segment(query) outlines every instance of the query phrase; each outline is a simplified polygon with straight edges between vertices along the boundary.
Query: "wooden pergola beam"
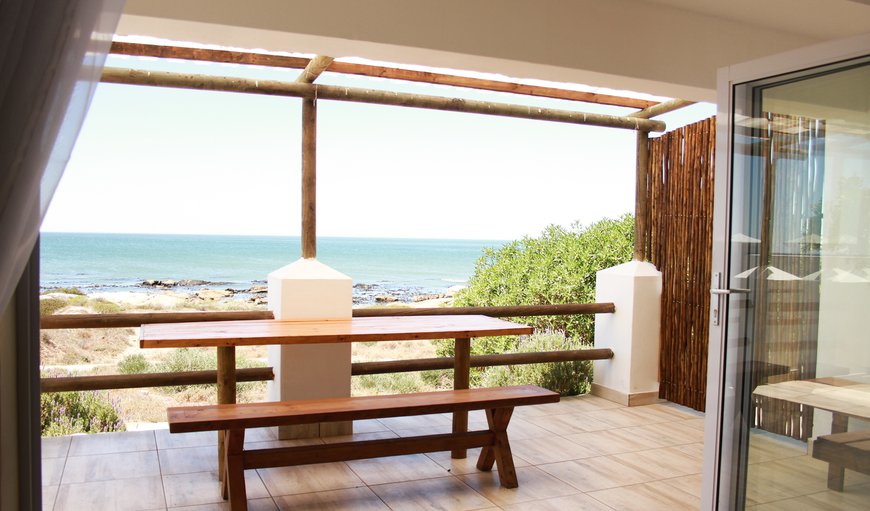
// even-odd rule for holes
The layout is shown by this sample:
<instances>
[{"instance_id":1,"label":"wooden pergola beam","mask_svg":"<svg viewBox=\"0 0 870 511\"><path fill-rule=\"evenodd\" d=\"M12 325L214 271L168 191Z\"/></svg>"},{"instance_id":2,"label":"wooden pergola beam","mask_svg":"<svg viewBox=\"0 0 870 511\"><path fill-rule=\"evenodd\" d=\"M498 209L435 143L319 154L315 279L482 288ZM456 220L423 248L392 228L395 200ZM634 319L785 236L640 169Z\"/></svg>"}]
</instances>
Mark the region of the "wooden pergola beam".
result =
<instances>
[{"instance_id":1,"label":"wooden pergola beam","mask_svg":"<svg viewBox=\"0 0 870 511\"><path fill-rule=\"evenodd\" d=\"M311 59L297 79L297 82L310 84L315 82L315 81L333 62L333 57L318 55Z\"/></svg>"},{"instance_id":2,"label":"wooden pergola beam","mask_svg":"<svg viewBox=\"0 0 870 511\"><path fill-rule=\"evenodd\" d=\"M338 73L445 85L491 91L501 92L599 104L644 109L657 105L654 101L603 94L485 79L431 72L355 63L333 61L326 70ZM296 69L305 69L310 59L296 57L257 53L121 42L113 42L109 53L120 55L143 56L223 63L228 63Z\"/></svg>"},{"instance_id":3,"label":"wooden pergola beam","mask_svg":"<svg viewBox=\"0 0 870 511\"><path fill-rule=\"evenodd\" d=\"M646 119L525 106L455 98L450 98L367 89L264 80L220 77L216 76L133 70L116 68L107 68L103 71L102 82L111 83L259 94L356 102L509 117L625 129L661 132L667 128L664 122Z\"/></svg>"},{"instance_id":4,"label":"wooden pergola beam","mask_svg":"<svg viewBox=\"0 0 870 511\"><path fill-rule=\"evenodd\" d=\"M682 99L673 99L649 107L637 112L636 112L627 115L630 117L648 119L695 104L695 102Z\"/></svg>"}]
</instances>

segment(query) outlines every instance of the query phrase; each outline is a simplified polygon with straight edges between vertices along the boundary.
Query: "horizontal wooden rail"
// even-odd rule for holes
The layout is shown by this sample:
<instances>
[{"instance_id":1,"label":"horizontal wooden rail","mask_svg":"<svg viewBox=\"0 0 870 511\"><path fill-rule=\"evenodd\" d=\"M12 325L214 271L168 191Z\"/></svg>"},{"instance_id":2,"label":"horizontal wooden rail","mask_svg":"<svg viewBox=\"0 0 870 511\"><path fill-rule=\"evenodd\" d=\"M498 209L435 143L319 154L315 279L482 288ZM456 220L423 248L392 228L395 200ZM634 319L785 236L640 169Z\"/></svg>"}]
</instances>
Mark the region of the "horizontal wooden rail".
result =
<instances>
[{"instance_id":1,"label":"horizontal wooden rail","mask_svg":"<svg viewBox=\"0 0 870 511\"><path fill-rule=\"evenodd\" d=\"M600 114L467 99L453 98L370 89L267 80L219 77L210 75L131 70L120 68L104 68L101 78L101 82L108 83L215 91L354 102L498 116L652 132L664 132L667 126L664 122L634 117Z\"/></svg>"},{"instance_id":2,"label":"horizontal wooden rail","mask_svg":"<svg viewBox=\"0 0 870 511\"><path fill-rule=\"evenodd\" d=\"M216 371L191 371L185 372L61 377L40 379L42 392L86 391L205 384L212 384L216 382ZM592 360L604 360L614 357L611 349L581 349L543 352L479 355L471 357L471 367L481 367ZM415 359L352 363L351 374L355 376L431 370L445 370L454 368L454 360L451 356L438 358ZM237 369L237 382L266 381L275 379L272 367Z\"/></svg>"},{"instance_id":3,"label":"horizontal wooden rail","mask_svg":"<svg viewBox=\"0 0 870 511\"><path fill-rule=\"evenodd\" d=\"M521 353L512 353L471 356L470 367L482 367L557 362L610 359L614 356L612 350L606 349L590 349ZM360 362L352 364L351 374L355 376L362 375L449 369L454 368L454 359L450 357L399 360L372 362Z\"/></svg>"},{"instance_id":4,"label":"horizontal wooden rail","mask_svg":"<svg viewBox=\"0 0 870 511\"><path fill-rule=\"evenodd\" d=\"M273 313L269 311L217 311L213 312L174 312L95 314L60 314L41 317L40 328L45 329L112 328L138 327L143 324L214 321L251 320L273 319ZM453 315L484 315L492 317L509 317L612 313L616 310L614 303L594 303L590 304L568 304L474 307L406 308L390 308L378 307L353 309L353 317L400 316Z\"/></svg>"},{"instance_id":5,"label":"horizontal wooden rail","mask_svg":"<svg viewBox=\"0 0 870 511\"><path fill-rule=\"evenodd\" d=\"M207 384L215 384L217 378L215 370L200 371L108 375L57 377L41 378L41 392L84 391L186 385ZM236 369L236 378L238 382L263 381L274 380L274 375L272 367L259 367Z\"/></svg>"}]
</instances>

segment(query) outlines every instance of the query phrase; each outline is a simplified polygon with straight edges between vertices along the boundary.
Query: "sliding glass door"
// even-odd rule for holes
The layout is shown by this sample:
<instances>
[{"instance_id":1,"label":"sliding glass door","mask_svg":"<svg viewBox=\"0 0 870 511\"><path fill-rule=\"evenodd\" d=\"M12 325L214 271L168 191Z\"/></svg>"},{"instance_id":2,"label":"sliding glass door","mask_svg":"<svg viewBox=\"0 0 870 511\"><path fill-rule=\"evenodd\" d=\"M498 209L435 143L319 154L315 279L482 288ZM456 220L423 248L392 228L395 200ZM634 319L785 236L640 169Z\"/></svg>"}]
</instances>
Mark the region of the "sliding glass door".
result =
<instances>
[{"instance_id":1,"label":"sliding glass door","mask_svg":"<svg viewBox=\"0 0 870 511\"><path fill-rule=\"evenodd\" d=\"M727 171L717 166L718 194L717 239L711 288L713 294L712 343L709 410L716 410L708 421L708 472L716 480L707 486L707 497L724 509L870 509L870 187L870 56L858 56L794 71L729 84L728 140Z\"/></svg>"}]
</instances>

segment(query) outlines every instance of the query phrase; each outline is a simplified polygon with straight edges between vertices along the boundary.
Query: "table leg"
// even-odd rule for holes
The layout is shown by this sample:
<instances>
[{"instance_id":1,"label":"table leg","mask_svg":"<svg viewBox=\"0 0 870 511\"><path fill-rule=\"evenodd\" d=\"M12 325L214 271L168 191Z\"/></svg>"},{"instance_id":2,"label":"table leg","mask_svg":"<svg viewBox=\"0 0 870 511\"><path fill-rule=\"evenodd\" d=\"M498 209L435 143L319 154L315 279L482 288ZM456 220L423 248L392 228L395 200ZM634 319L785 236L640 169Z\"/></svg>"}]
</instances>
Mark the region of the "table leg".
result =
<instances>
[{"instance_id":1,"label":"table leg","mask_svg":"<svg viewBox=\"0 0 870 511\"><path fill-rule=\"evenodd\" d=\"M843 491L844 486L845 470L843 465L833 463L829 463L827 480L828 488L838 491ZM846 432L848 429L849 416L836 412L832 412L832 418L831 433L833 434Z\"/></svg>"},{"instance_id":2,"label":"table leg","mask_svg":"<svg viewBox=\"0 0 870 511\"><path fill-rule=\"evenodd\" d=\"M236 400L235 346L219 346L217 349L217 398L218 404L234 404ZM226 479L226 469L224 455L225 431L218 431L218 436L219 480L223 483ZM222 491L224 498L227 498L226 492L226 485L222 483Z\"/></svg>"},{"instance_id":3,"label":"table leg","mask_svg":"<svg viewBox=\"0 0 870 511\"><path fill-rule=\"evenodd\" d=\"M468 389L470 378L470 338L455 338L454 357L454 389ZM453 433L463 433L467 431L468 427L468 411L461 411L453 413ZM451 455L455 459L464 459L467 455L467 449L453 449Z\"/></svg>"}]
</instances>

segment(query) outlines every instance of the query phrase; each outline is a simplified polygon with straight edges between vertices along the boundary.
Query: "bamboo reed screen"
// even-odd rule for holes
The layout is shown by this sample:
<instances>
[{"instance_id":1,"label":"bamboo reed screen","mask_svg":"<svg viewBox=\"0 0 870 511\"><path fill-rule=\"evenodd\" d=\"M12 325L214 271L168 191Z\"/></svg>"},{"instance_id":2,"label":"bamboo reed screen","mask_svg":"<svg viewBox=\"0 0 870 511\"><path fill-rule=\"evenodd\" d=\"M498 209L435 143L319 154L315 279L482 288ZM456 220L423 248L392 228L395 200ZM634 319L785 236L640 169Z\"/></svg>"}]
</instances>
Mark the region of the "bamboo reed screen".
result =
<instances>
[{"instance_id":1,"label":"bamboo reed screen","mask_svg":"<svg viewBox=\"0 0 870 511\"><path fill-rule=\"evenodd\" d=\"M755 177L768 200L760 219L757 267L748 286L754 289L755 319L752 337L753 359L758 362L750 376L750 387L787 380L801 380L815 378L818 340L819 278L811 278L821 270L819 254L821 242L825 125L823 121L799 117L767 113L764 132L756 134L760 149L756 154L760 168ZM752 407L753 426L774 433L806 441L812 432L813 411L811 407L758 396L754 396ZM781 367L780 371L772 372L764 368Z\"/></svg>"},{"instance_id":2,"label":"bamboo reed screen","mask_svg":"<svg viewBox=\"0 0 870 511\"><path fill-rule=\"evenodd\" d=\"M647 213L642 225L645 259L653 263L663 274L661 314L660 397L701 411L705 408L712 236L714 155L715 147L715 117L673 131L650 141L647 195Z\"/></svg>"}]
</instances>

